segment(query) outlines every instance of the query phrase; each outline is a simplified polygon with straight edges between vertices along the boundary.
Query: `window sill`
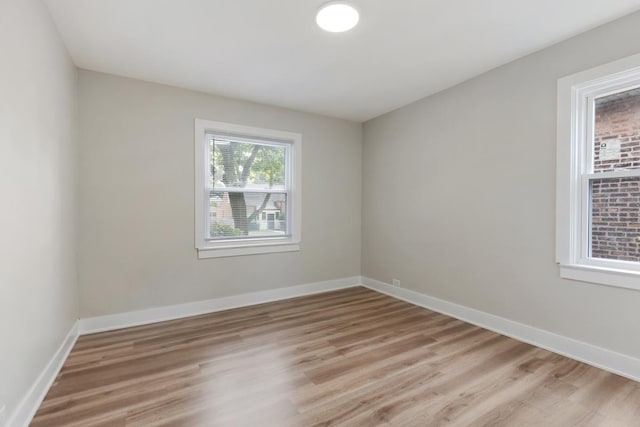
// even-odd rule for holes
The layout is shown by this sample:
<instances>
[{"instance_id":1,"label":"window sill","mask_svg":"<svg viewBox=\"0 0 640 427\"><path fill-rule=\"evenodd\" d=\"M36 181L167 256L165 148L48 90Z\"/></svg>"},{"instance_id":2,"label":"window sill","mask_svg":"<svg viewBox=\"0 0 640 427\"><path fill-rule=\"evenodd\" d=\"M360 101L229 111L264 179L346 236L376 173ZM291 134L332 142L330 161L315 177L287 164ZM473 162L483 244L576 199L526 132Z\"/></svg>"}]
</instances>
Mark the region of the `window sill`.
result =
<instances>
[{"instance_id":1,"label":"window sill","mask_svg":"<svg viewBox=\"0 0 640 427\"><path fill-rule=\"evenodd\" d=\"M560 276L563 278L592 283L628 289L640 290L640 272L635 271L583 265L574 264L570 265L564 265L560 264Z\"/></svg>"},{"instance_id":2,"label":"window sill","mask_svg":"<svg viewBox=\"0 0 640 427\"><path fill-rule=\"evenodd\" d=\"M262 254L288 252L300 251L300 246L299 242L293 242L289 240L288 242L268 243L242 244L232 243L224 245L197 248L199 259L240 256Z\"/></svg>"}]
</instances>

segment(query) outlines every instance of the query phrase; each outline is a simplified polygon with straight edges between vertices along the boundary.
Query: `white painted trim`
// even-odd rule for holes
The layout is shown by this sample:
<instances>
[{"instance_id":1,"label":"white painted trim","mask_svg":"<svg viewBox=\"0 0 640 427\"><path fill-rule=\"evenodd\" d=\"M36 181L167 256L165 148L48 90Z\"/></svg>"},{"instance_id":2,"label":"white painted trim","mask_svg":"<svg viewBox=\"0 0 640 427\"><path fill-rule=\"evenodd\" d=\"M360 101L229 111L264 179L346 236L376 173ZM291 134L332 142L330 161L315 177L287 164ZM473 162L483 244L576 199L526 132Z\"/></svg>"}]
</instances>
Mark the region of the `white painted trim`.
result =
<instances>
[{"instance_id":1,"label":"white painted trim","mask_svg":"<svg viewBox=\"0 0 640 427\"><path fill-rule=\"evenodd\" d=\"M560 275L562 278L591 283L596 283L616 287L636 290L640 289L639 285L640 281L640 272L633 270L615 269L607 267L602 267L587 265L575 264L573 265L560 265Z\"/></svg>"},{"instance_id":2,"label":"white painted trim","mask_svg":"<svg viewBox=\"0 0 640 427\"><path fill-rule=\"evenodd\" d=\"M195 182L194 186L195 214L195 246L197 250L199 259L296 251L300 249L302 230L302 135L297 133L194 118ZM205 152L206 144L206 134L216 133L243 138L256 138L287 146L287 190L277 192L287 193L287 219L290 236L283 240L275 239L246 239L218 241L205 239L208 217L207 189L205 183L208 172L208 157ZM261 244L254 244L257 240Z\"/></svg>"},{"instance_id":3,"label":"white painted trim","mask_svg":"<svg viewBox=\"0 0 640 427\"><path fill-rule=\"evenodd\" d=\"M198 249L198 258L201 259L237 256L262 254L300 251L300 245L298 244L269 243L271 244L254 245L250 245L239 247L217 248L215 250L209 249Z\"/></svg>"},{"instance_id":4,"label":"white painted trim","mask_svg":"<svg viewBox=\"0 0 640 427\"><path fill-rule=\"evenodd\" d=\"M640 359L619 353L511 320L410 290L393 286L370 278L362 277L361 282L365 287L413 304L441 313L533 345L636 381L640 381Z\"/></svg>"},{"instance_id":5,"label":"white painted trim","mask_svg":"<svg viewBox=\"0 0 640 427\"><path fill-rule=\"evenodd\" d=\"M638 171L629 171L607 172L594 174L592 168L593 102L598 97L637 87L640 81L640 53L629 57L561 78L557 84L557 137L556 172L556 261L560 266L560 274L563 278L632 289L640 290L639 263L589 258L589 180L597 178L638 176Z\"/></svg>"},{"instance_id":6,"label":"white painted trim","mask_svg":"<svg viewBox=\"0 0 640 427\"><path fill-rule=\"evenodd\" d=\"M404 288L396 287L386 283L365 277L351 277L238 295L208 300L104 316L82 319L75 323L54 355L11 415L5 427L26 427L31 421L68 356L79 335L94 333L125 328L248 306L359 286L363 286L372 290L458 319L553 352L636 381L640 381L640 359L635 358L504 318Z\"/></svg>"},{"instance_id":7,"label":"white painted trim","mask_svg":"<svg viewBox=\"0 0 640 427\"><path fill-rule=\"evenodd\" d=\"M41 404L67 358L79 335L89 334L176 319L241 307L283 300L291 298L360 286L360 276L345 278L306 284L195 302L111 315L82 319L76 321L60 346L8 419L5 427L27 427Z\"/></svg>"},{"instance_id":8,"label":"white painted trim","mask_svg":"<svg viewBox=\"0 0 640 427\"><path fill-rule=\"evenodd\" d=\"M82 319L80 321L80 334L82 335L113 330L171 320L259 304L353 287L360 285L360 276L351 277L256 292L162 307Z\"/></svg>"},{"instance_id":9,"label":"white painted trim","mask_svg":"<svg viewBox=\"0 0 640 427\"><path fill-rule=\"evenodd\" d=\"M79 335L79 325L77 320L67 335L44 369L40 374L9 417L6 427L24 427L28 426L41 404L67 358Z\"/></svg>"}]
</instances>

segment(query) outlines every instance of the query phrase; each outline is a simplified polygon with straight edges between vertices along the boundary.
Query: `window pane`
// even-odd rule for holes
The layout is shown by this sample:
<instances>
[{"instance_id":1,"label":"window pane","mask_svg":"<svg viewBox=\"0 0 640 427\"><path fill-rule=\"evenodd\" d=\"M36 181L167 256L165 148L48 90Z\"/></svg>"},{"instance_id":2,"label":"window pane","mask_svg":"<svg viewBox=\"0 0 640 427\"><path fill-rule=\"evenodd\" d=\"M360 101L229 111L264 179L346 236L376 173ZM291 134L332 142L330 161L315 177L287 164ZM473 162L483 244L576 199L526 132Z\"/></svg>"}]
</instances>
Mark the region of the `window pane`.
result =
<instances>
[{"instance_id":1,"label":"window pane","mask_svg":"<svg viewBox=\"0 0 640 427\"><path fill-rule=\"evenodd\" d=\"M634 168L640 168L640 88L631 90L599 98L595 102L594 160L594 172L600 172Z\"/></svg>"},{"instance_id":2,"label":"window pane","mask_svg":"<svg viewBox=\"0 0 640 427\"><path fill-rule=\"evenodd\" d=\"M210 191L210 209L209 210L210 231L209 239L215 239L269 237L279 237L287 235L286 207L287 193L277 193Z\"/></svg>"},{"instance_id":3,"label":"window pane","mask_svg":"<svg viewBox=\"0 0 640 427\"><path fill-rule=\"evenodd\" d=\"M254 189L270 189L285 190L286 152L286 146L257 144L216 138L211 140L212 187L219 188L224 188L228 187Z\"/></svg>"},{"instance_id":4,"label":"window pane","mask_svg":"<svg viewBox=\"0 0 640 427\"><path fill-rule=\"evenodd\" d=\"M591 181L591 257L631 261L640 261L640 177L626 178L596 179Z\"/></svg>"}]
</instances>

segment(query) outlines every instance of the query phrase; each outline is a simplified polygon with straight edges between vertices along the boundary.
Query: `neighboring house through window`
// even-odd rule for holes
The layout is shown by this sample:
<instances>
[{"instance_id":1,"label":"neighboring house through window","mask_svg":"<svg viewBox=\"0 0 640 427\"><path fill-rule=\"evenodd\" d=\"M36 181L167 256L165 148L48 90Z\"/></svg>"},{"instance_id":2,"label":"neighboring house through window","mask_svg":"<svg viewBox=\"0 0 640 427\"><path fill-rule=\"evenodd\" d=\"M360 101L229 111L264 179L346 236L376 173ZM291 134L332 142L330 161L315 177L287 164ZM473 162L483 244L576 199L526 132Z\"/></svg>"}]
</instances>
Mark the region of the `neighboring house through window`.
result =
<instances>
[{"instance_id":1,"label":"neighboring house through window","mask_svg":"<svg viewBox=\"0 0 640 427\"><path fill-rule=\"evenodd\" d=\"M301 135L288 132L196 119L195 125L196 175L196 246L200 258L292 251L299 250L301 223L300 161L301 157Z\"/></svg>"},{"instance_id":2,"label":"neighboring house through window","mask_svg":"<svg viewBox=\"0 0 640 427\"><path fill-rule=\"evenodd\" d=\"M636 289L640 289L640 55L639 55L560 79L558 85L558 97L557 234L557 257L562 277Z\"/></svg>"}]
</instances>

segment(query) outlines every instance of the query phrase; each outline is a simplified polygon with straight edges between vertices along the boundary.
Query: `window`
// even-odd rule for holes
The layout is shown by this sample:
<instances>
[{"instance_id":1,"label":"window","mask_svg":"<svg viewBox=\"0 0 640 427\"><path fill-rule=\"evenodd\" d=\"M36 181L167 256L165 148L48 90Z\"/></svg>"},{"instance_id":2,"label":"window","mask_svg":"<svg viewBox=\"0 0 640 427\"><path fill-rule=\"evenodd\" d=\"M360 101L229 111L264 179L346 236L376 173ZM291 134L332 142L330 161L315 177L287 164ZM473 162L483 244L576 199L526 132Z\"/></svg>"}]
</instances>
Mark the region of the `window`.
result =
<instances>
[{"instance_id":1,"label":"window","mask_svg":"<svg viewBox=\"0 0 640 427\"><path fill-rule=\"evenodd\" d=\"M301 134L195 119L196 180L195 184L196 214L195 240L199 258L203 258L291 251L299 250L301 223L300 174Z\"/></svg>"},{"instance_id":2,"label":"window","mask_svg":"<svg viewBox=\"0 0 640 427\"><path fill-rule=\"evenodd\" d=\"M640 54L632 57L561 79L558 83L557 214L556 224L557 242L556 255L562 277L591 282L636 289L640 289Z\"/></svg>"}]
</instances>

